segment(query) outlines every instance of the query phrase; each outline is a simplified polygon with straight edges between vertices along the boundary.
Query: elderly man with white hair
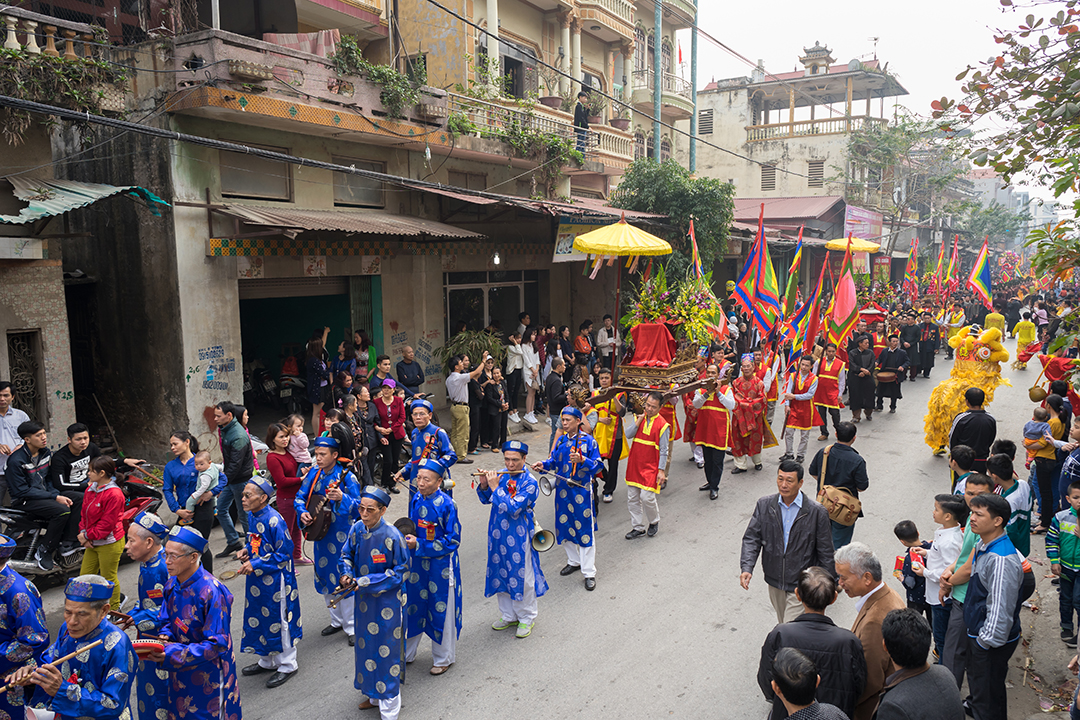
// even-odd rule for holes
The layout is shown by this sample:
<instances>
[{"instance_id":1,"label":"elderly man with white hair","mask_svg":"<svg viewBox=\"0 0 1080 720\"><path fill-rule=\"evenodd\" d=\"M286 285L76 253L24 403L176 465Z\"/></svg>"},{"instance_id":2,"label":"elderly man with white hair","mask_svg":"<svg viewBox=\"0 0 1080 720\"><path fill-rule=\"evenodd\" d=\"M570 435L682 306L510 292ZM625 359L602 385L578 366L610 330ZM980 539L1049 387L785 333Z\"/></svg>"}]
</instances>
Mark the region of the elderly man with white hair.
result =
<instances>
[{"instance_id":1,"label":"elderly man with white hair","mask_svg":"<svg viewBox=\"0 0 1080 720\"><path fill-rule=\"evenodd\" d=\"M851 630L861 640L867 667L866 684L857 704L852 720L871 720L875 713L886 678L898 670L884 646L881 628L885 616L891 611L906 608L906 603L895 591L884 583L881 564L869 546L861 542L853 542L835 551L835 569L841 586L847 595L854 599L858 613Z\"/></svg>"}]
</instances>

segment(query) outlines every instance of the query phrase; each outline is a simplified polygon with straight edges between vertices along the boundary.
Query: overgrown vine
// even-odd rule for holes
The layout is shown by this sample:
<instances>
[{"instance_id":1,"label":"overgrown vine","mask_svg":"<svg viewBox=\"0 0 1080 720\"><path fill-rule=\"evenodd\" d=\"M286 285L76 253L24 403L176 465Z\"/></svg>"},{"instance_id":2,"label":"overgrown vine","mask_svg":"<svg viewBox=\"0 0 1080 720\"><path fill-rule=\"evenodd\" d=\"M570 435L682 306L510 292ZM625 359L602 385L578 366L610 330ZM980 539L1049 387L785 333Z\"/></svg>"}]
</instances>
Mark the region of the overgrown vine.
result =
<instances>
[{"instance_id":1,"label":"overgrown vine","mask_svg":"<svg viewBox=\"0 0 1080 720\"><path fill-rule=\"evenodd\" d=\"M421 95L420 89L426 82L426 68L421 65L416 65L415 78L411 78L407 75L390 66L371 63L363 55L355 37L343 36L331 58L339 75L364 77L381 86L380 99L389 116L397 118L406 118L405 111L419 103Z\"/></svg>"}]
</instances>

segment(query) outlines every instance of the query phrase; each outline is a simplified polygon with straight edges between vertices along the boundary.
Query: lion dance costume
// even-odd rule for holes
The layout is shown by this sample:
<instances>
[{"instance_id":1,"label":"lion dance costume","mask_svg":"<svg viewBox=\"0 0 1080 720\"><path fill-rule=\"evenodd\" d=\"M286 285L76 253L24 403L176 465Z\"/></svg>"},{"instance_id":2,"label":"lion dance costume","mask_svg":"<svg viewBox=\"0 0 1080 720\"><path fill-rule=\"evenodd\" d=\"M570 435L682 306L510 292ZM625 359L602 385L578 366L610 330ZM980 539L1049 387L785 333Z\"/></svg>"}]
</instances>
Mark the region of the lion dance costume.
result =
<instances>
[{"instance_id":1,"label":"lion dance costume","mask_svg":"<svg viewBox=\"0 0 1080 720\"><path fill-rule=\"evenodd\" d=\"M961 329L947 341L955 351L955 359L949 378L940 383L932 392L925 421L925 443L937 452L947 446L951 426L955 416L966 409L964 394L969 387L979 387L986 394L985 404L992 402L996 388L1002 385L1011 385L1008 380L1002 377L1000 363L1009 361L1009 354L1001 343L1002 333L998 328L981 329L976 324Z\"/></svg>"}]
</instances>

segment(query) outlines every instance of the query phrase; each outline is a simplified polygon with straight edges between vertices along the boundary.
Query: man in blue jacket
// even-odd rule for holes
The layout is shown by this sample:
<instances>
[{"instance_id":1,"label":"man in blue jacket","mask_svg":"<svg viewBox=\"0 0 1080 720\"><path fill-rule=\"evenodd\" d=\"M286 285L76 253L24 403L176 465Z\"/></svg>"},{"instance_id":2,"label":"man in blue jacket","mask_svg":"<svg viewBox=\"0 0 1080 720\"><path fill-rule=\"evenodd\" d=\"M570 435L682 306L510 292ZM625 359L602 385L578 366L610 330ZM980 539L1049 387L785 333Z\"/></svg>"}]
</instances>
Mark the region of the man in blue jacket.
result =
<instances>
[{"instance_id":1,"label":"man in blue jacket","mask_svg":"<svg viewBox=\"0 0 1080 720\"><path fill-rule=\"evenodd\" d=\"M1004 530L1012 513L1008 501L1000 496L985 493L970 499L971 528L980 538L972 556L972 572L964 605L964 618L970 640L970 654L967 668L971 708L977 720L1007 720L1007 695L1005 683L1009 661L1020 641L1021 627L1019 616L1022 602L1021 587L1023 580L1022 559Z\"/></svg>"}]
</instances>

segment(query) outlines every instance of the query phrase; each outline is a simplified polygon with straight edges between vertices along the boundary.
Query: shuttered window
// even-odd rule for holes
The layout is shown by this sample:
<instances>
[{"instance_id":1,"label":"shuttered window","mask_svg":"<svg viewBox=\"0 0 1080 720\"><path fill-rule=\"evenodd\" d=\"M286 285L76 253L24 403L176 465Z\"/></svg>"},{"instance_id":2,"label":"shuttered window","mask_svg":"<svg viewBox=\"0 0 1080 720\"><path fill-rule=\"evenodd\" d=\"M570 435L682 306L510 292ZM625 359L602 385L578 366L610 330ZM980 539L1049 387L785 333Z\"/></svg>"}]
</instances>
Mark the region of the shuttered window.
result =
<instances>
[{"instance_id":1,"label":"shuttered window","mask_svg":"<svg viewBox=\"0 0 1080 720\"><path fill-rule=\"evenodd\" d=\"M761 191L772 191L776 189L776 165L769 163L761 165Z\"/></svg>"},{"instance_id":2,"label":"shuttered window","mask_svg":"<svg viewBox=\"0 0 1080 720\"><path fill-rule=\"evenodd\" d=\"M822 188L824 185L824 160L810 160L808 163L808 179L807 183L809 188Z\"/></svg>"},{"instance_id":3,"label":"shuttered window","mask_svg":"<svg viewBox=\"0 0 1080 720\"><path fill-rule=\"evenodd\" d=\"M699 135L707 135L713 133L713 109L699 110L698 126L697 129Z\"/></svg>"}]
</instances>

